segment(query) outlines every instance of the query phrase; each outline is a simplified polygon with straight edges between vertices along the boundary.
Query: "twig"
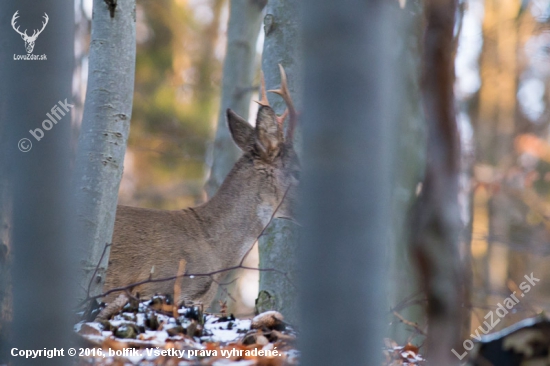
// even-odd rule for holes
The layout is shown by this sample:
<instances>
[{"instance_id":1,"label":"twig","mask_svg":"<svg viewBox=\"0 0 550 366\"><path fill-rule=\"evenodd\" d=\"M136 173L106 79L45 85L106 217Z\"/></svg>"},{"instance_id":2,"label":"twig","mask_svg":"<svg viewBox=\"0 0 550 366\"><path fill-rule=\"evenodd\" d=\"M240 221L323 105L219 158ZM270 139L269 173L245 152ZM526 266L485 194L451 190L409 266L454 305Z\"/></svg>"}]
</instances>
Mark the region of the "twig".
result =
<instances>
[{"instance_id":1,"label":"twig","mask_svg":"<svg viewBox=\"0 0 550 366\"><path fill-rule=\"evenodd\" d=\"M96 275L108 248L111 246L112 246L112 244L106 243L104 247L103 251L99 260L96 266L93 274L89 282L87 292L87 298L89 298L89 296L91 288L92 283L95 278Z\"/></svg>"},{"instance_id":2,"label":"twig","mask_svg":"<svg viewBox=\"0 0 550 366\"><path fill-rule=\"evenodd\" d=\"M389 313L393 313L395 311L400 311L411 306L415 305L419 305L427 301L425 297L421 295L423 295L421 291L417 291L417 292L410 295L406 297L394 306L390 308Z\"/></svg>"},{"instance_id":3,"label":"twig","mask_svg":"<svg viewBox=\"0 0 550 366\"><path fill-rule=\"evenodd\" d=\"M103 297L115 292L125 291L125 290L145 284L150 283L155 283L169 281L174 280L178 278L185 277L212 277L213 275L237 269L254 270L261 272L273 272L278 273L282 275L288 280L291 285L295 286L288 276L288 273L272 268L263 269L261 268L250 267L237 265L237 266L230 267L223 269L207 273L191 274L184 274L180 276L177 275L163 278L155 279L149 279L138 282L125 286L114 288L107 291L102 294L95 296L91 297L86 300L92 300Z\"/></svg>"},{"instance_id":4,"label":"twig","mask_svg":"<svg viewBox=\"0 0 550 366\"><path fill-rule=\"evenodd\" d=\"M419 333L424 336L426 336L426 334L419 326L419 325L406 319L402 316L396 311L393 311L393 315L397 317L401 322L412 327Z\"/></svg>"},{"instance_id":5,"label":"twig","mask_svg":"<svg viewBox=\"0 0 550 366\"><path fill-rule=\"evenodd\" d=\"M253 243L256 243L263 234L274 218L279 209L284 201L291 186L289 186L285 191L285 192L282 198L277 206L273 212L269 220L260 233L256 238L255 242ZM251 251L254 245L252 245L243 257L239 265L243 265L244 261L248 255Z\"/></svg>"},{"instance_id":6,"label":"twig","mask_svg":"<svg viewBox=\"0 0 550 366\"><path fill-rule=\"evenodd\" d=\"M223 282L225 283L219 282L218 284L221 286L228 286L235 282L239 279L239 277L235 277L234 279L228 282Z\"/></svg>"},{"instance_id":7,"label":"twig","mask_svg":"<svg viewBox=\"0 0 550 366\"><path fill-rule=\"evenodd\" d=\"M222 286L222 284L217 281L213 278L212 277L213 282L217 283L218 285L222 290L229 298L235 302L236 302L236 300L229 292L226 287ZM231 281L230 283L234 282L235 281Z\"/></svg>"}]
</instances>

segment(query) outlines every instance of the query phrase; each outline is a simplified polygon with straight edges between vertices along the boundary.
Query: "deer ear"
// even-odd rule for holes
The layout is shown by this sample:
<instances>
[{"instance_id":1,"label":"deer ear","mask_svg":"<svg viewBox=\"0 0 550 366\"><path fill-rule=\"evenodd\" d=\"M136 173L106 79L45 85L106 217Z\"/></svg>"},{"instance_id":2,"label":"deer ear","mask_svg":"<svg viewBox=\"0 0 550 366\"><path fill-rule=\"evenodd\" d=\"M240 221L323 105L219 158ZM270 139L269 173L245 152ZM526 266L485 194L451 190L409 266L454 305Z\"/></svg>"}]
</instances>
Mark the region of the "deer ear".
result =
<instances>
[{"instance_id":1,"label":"deer ear","mask_svg":"<svg viewBox=\"0 0 550 366\"><path fill-rule=\"evenodd\" d=\"M254 130L252 126L244 119L238 115L233 111L228 108L226 112L228 125L231 135L234 141L241 150L246 151L251 144L251 140Z\"/></svg>"},{"instance_id":2,"label":"deer ear","mask_svg":"<svg viewBox=\"0 0 550 366\"><path fill-rule=\"evenodd\" d=\"M279 154L280 145L283 141L283 134L281 126L277 121L277 116L271 107L267 106L261 106L258 112L257 116L254 145L255 149L264 160L271 161Z\"/></svg>"}]
</instances>

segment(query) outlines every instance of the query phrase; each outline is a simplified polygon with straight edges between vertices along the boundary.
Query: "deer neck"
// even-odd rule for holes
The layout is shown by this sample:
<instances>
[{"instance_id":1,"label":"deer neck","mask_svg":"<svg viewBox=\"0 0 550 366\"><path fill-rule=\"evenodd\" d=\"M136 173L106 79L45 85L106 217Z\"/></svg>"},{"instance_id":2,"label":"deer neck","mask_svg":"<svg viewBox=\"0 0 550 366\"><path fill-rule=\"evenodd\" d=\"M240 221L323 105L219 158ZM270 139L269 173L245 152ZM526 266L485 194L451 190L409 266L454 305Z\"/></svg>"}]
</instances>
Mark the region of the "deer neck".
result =
<instances>
[{"instance_id":1,"label":"deer neck","mask_svg":"<svg viewBox=\"0 0 550 366\"><path fill-rule=\"evenodd\" d=\"M264 200L261 196L267 196L269 192L261 192L266 187L257 187L253 186L256 180L248 181L238 169L233 169L214 196L206 203L193 209L204 226L206 234L212 246L218 253L227 266L231 266L239 264L243 257L251 248L272 217L275 208Z\"/></svg>"}]
</instances>

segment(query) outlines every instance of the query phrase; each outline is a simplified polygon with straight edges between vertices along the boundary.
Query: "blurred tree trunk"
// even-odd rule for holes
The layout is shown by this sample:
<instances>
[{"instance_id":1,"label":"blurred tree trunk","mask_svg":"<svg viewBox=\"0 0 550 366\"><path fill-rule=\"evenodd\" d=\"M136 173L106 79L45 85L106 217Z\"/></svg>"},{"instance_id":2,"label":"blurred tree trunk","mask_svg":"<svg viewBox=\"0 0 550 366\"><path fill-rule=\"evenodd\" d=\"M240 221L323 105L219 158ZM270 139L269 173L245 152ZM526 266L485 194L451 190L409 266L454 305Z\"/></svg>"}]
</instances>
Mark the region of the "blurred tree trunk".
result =
<instances>
[{"instance_id":1,"label":"blurred tree trunk","mask_svg":"<svg viewBox=\"0 0 550 366\"><path fill-rule=\"evenodd\" d=\"M73 82L73 95L74 107L72 110L72 129L71 148L73 152L72 157L75 158L79 134L83 115L87 80L87 76L82 78L82 70L87 67L89 52L88 48L89 44L91 27L91 17L88 19L85 9L85 2L76 0L75 15L75 68ZM74 161L71 163L74 165Z\"/></svg>"},{"instance_id":2,"label":"blurred tree trunk","mask_svg":"<svg viewBox=\"0 0 550 366\"><path fill-rule=\"evenodd\" d=\"M455 44L453 34L455 16L457 4L455 0L430 0L425 3L425 11L427 23L424 40L423 65L423 93L428 132L428 164L421 192L411 216L411 244L427 299L428 335L426 342L426 353L431 365L455 365L461 363L450 350L455 349L462 355L461 332L465 307L464 271L459 253L459 243L462 230L458 194L460 167L460 145L455 114L453 89L454 85L454 64Z\"/></svg>"},{"instance_id":3,"label":"blurred tree trunk","mask_svg":"<svg viewBox=\"0 0 550 366\"><path fill-rule=\"evenodd\" d=\"M215 94L214 87L212 80L213 72L217 63L215 52L219 32L221 15L223 6L226 0L211 0L210 4L212 11L212 20L204 30L203 42L201 42L200 53L200 62L196 65L197 69L196 98L195 102L201 110L210 111L212 106L212 95Z\"/></svg>"},{"instance_id":4,"label":"blurred tree trunk","mask_svg":"<svg viewBox=\"0 0 550 366\"><path fill-rule=\"evenodd\" d=\"M10 243L10 235L12 224L12 193L10 183L11 172L8 170L9 166L8 154L7 150L9 146L8 127L6 123L0 123L0 364L7 364L9 355L8 339L9 333L9 325L12 319L12 299L11 276L12 249ZM0 115L5 117L5 107L0 99ZM8 85L4 83L0 87L3 95L9 92L7 89ZM8 47L5 43L3 47ZM8 11L4 11L8 15Z\"/></svg>"},{"instance_id":5,"label":"blurred tree trunk","mask_svg":"<svg viewBox=\"0 0 550 366\"><path fill-rule=\"evenodd\" d=\"M135 34L135 0L124 0L114 1L94 0L88 81L82 126L79 138L73 178L73 187L75 195L75 228L81 249L79 265L83 268L79 281L78 299L85 299L91 282L90 295L96 295L102 292L109 256L109 250L99 265L96 277L91 279L106 244L111 242L114 224L119 186L123 170L124 155L129 132L134 84L136 47Z\"/></svg>"},{"instance_id":6,"label":"blurred tree trunk","mask_svg":"<svg viewBox=\"0 0 550 366\"><path fill-rule=\"evenodd\" d=\"M396 24L385 0L359 0L329 1L303 0L302 12L304 59L304 99L301 122L303 126L303 176L302 183L304 240L300 244L300 300L302 365L376 365L381 363L380 349L385 327L385 300L387 276L385 255L392 223L390 212L393 165L392 149L398 146L396 113L390 111L394 104L393 96L401 94L394 79L397 66L397 54L392 52L391 28Z\"/></svg>"},{"instance_id":7,"label":"blurred tree trunk","mask_svg":"<svg viewBox=\"0 0 550 366\"><path fill-rule=\"evenodd\" d=\"M388 289L388 300L391 311L389 337L399 344L404 344L408 341L418 344L423 343L424 337L416 339L417 334L411 333L410 328L399 321L393 313L394 311L404 318L420 325L425 325L424 298L409 249L409 229L407 225L407 215L416 197L416 189L424 173L426 158L426 128L420 90L421 58L421 45L424 27L421 1L407 1L404 9L395 9L395 22L392 28L392 47L401 61L400 66L395 70L396 88L403 91L393 95L393 112L397 121L399 121L395 159L396 166L392 189L392 228L388 245L390 273L390 279ZM397 1L393 7L398 8Z\"/></svg>"},{"instance_id":8,"label":"blurred tree trunk","mask_svg":"<svg viewBox=\"0 0 550 366\"><path fill-rule=\"evenodd\" d=\"M522 2L518 0L511 0L504 2L496 0L486 0L485 4L483 26L483 51L480 64L480 74L482 81L479 96L480 109L476 126L476 138L477 162L494 168L494 173L505 175L515 162L513 143L516 132L516 103L518 72L518 30L519 22L517 18ZM483 298L473 303L492 304L495 300L491 293L497 292L506 287L506 281L509 277L515 281L522 278L525 273L526 254L510 251L506 244L510 238L510 229L515 218L518 214L518 204L506 189L506 182L501 181L502 187L498 192L492 192L486 202L489 214L487 247L485 252L483 269L484 289ZM511 265L510 260L516 264Z\"/></svg>"},{"instance_id":9,"label":"blurred tree trunk","mask_svg":"<svg viewBox=\"0 0 550 366\"><path fill-rule=\"evenodd\" d=\"M0 170L0 238L9 242L1 244L1 255L5 255L6 243L12 259L11 274L13 281L13 322L9 333L4 332L6 323L2 323L2 332L10 337L0 340L4 352L9 346L21 349L67 348L72 338L72 314L74 303L74 244L70 236L68 191L70 178L69 170L71 117L70 111L73 65L74 5L52 0L37 1L27 0L0 2L0 22L5 25L0 32L0 59L5 60L0 70ZM45 12L50 20L37 39L33 51L36 56L45 54L48 61L28 61L14 60L14 55L26 54L23 40L9 25L12 17L17 10L19 17L16 21L30 35L33 29L40 29ZM8 360L3 353L0 362L12 364L68 365L74 362L68 357L29 359L9 356ZM0 276L2 301L6 301L6 282L4 262L1 262L3 272ZM64 113L51 111L55 105ZM28 131L36 132L37 138ZM56 123L47 121L51 117Z\"/></svg>"},{"instance_id":10,"label":"blurred tree trunk","mask_svg":"<svg viewBox=\"0 0 550 366\"><path fill-rule=\"evenodd\" d=\"M299 28L299 14L297 10L301 2L297 0L270 0L267 6L264 22L265 41L262 57L262 67L265 77L267 89L276 89L280 84L280 76L278 64L283 66L288 77L288 86L297 110L301 110L302 102L300 87L301 83L301 64ZM297 226L293 221L281 219L274 219L263 236L259 240L259 260L260 268L274 268L287 273L290 280L295 283L295 277L294 272L296 271L295 252L298 231ZM257 301L257 308L259 312L272 309L280 311L289 323L294 324L297 319L296 287L276 272L260 272L260 291ZM268 97L271 105L278 114L282 114L287 107L279 96L270 93ZM297 138L297 151L300 155L300 144Z\"/></svg>"},{"instance_id":11,"label":"blurred tree trunk","mask_svg":"<svg viewBox=\"0 0 550 366\"><path fill-rule=\"evenodd\" d=\"M223 69L222 92L219 115L213 149L213 159L209 178L206 184L207 193L209 197L213 196L240 155L240 151L231 138L226 120L226 109L230 108L247 120L248 116L253 89L253 83L256 55L256 45L260 29L262 12L267 0L231 0L230 5L230 16L228 25L226 54Z\"/></svg>"},{"instance_id":12,"label":"blurred tree trunk","mask_svg":"<svg viewBox=\"0 0 550 366\"><path fill-rule=\"evenodd\" d=\"M251 97L254 90L253 83L256 59L256 48L261 22L261 15L268 0L231 0L230 5L230 15L228 24L226 52L223 69L222 92L216 132L213 147L213 154L210 175L205 187L208 197L213 196L241 154L230 135L226 119L226 111L229 107L244 118L248 119ZM226 292L231 293L236 286L236 281L231 284L220 289L211 305L211 311L219 311L218 301L225 299L227 296ZM238 273L230 273L224 282L230 282L236 277Z\"/></svg>"},{"instance_id":13,"label":"blurred tree trunk","mask_svg":"<svg viewBox=\"0 0 550 366\"><path fill-rule=\"evenodd\" d=\"M463 294L462 292L464 305L462 315L461 339L466 339L470 336L471 332L472 313L471 306L473 283L472 242L473 238L474 214L474 187L473 180L475 156L473 129L472 123L469 117L470 111L474 108L471 97L455 98L456 104L457 116L462 115L462 119L457 121L457 127L459 132L460 146L460 162L458 192L458 199L462 229L459 239L459 245L458 250L462 268ZM467 3L463 2L459 2L457 16L458 31L454 36L455 44L453 44L455 56L458 54L459 43L463 42L467 42L463 34L463 24Z\"/></svg>"}]
</instances>

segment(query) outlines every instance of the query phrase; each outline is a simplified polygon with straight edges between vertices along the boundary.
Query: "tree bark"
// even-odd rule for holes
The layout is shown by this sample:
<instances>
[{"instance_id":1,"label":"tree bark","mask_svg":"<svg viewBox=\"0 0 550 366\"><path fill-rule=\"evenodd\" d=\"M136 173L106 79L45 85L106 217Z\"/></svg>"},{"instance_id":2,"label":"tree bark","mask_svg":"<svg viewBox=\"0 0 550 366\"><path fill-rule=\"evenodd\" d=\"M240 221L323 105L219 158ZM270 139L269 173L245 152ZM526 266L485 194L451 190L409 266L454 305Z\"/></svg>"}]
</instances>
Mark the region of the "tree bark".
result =
<instances>
[{"instance_id":1,"label":"tree bark","mask_svg":"<svg viewBox=\"0 0 550 366\"><path fill-rule=\"evenodd\" d=\"M230 135L226 120L226 109L230 108L244 118L248 118L251 96L254 89L252 85L254 76L256 55L256 45L261 23L261 15L267 0L232 0L230 4L230 16L228 25L226 54L223 69L222 92L219 115L213 149L213 159L209 178L206 184L207 193L209 197L213 196L241 154Z\"/></svg>"},{"instance_id":2,"label":"tree bark","mask_svg":"<svg viewBox=\"0 0 550 366\"><path fill-rule=\"evenodd\" d=\"M212 149L212 161L209 178L205 186L208 197L213 196L241 154L230 135L226 119L226 111L228 107L244 118L248 120L252 92L254 91L253 82L256 66L256 46L260 29L262 12L268 0L232 0L230 4L230 15L228 24L226 52L223 69L222 93L216 133ZM218 301L227 298L227 292L236 287L235 282L219 288L215 299L210 305L212 311L219 311ZM226 275L226 282L230 282L237 276L236 272Z\"/></svg>"},{"instance_id":3,"label":"tree bark","mask_svg":"<svg viewBox=\"0 0 550 366\"><path fill-rule=\"evenodd\" d=\"M10 140L8 137L9 130L7 124L0 121L0 229L0 364L8 364L9 350L8 344L9 334L9 326L12 320L12 298L11 275L12 250L11 245L10 235L12 224L12 194L9 167L9 162L7 148ZM2 100L0 100L0 116L5 117L7 112L2 105ZM8 85L3 82L2 92L8 93ZM12 8L2 12L8 15ZM19 42L9 42L12 46ZM4 9L10 7L4 5ZM7 121L6 117L1 121ZM3 48L7 48L6 43Z\"/></svg>"},{"instance_id":4,"label":"tree bark","mask_svg":"<svg viewBox=\"0 0 550 366\"><path fill-rule=\"evenodd\" d=\"M453 32L457 2L453 0L430 0L424 5L427 23L424 40L423 67L423 92L428 132L428 163L421 193L412 213L411 230L411 244L427 299L428 335L426 342L426 353L431 365L456 365L461 362L452 352L452 348L462 354L461 331L465 299L464 294L464 275L459 250L459 242L462 229L458 199L460 164L460 145L455 115L453 88L454 84L454 44Z\"/></svg>"},{"instance_id":5,"label":"tree bark","mask_svg":"<svg viewBox=\"0 0 550 366\"><path fill-rule=\"evenodd\" d=\"M99 264L105 244L111 243L115 217L119 185L123 170L124 157L129 131L133 97L136 49L135 36L135 0L122 0L114 1L94 0L88 81L82 126L79 138L73 178L73 187L75 195L76 232L80 240L81 251L80 262L82 273L79 279L79 300L87 297L90 283L89 295L101 294L108 262L109 250ZM92 279L97 265L98 271Z\"/></svg>"},{"instance_id":6,"label":"tree bark","mask_svg":"<svg viewBox=\"0 0 550 366\"><path fill-rule=\"evenodd\" d=\"M364 1L360 0L330 1L304 0L302 9L304 62L304 99L301 122L303 126L303 178L301 182L304 211L302 219L304 238L300 243L300 300L302 365L373 365L382 363L380 350L384 328L386 268L385 248L391 226L390 205L392 162L391 149L398 144L395 133L396 119L390 111L390 98L400 92L392 79L396 68L395 55L389 55L390 29L395 23L387 8L389 1Z\"/></svg>"},{"instance_id":7,"label":"tree bark","mask_svg":"<svg viewBox=\"0 0 550 366\"><path fill-rule=\"evenodd\" d=\"M395 70L396 89L401 92L393 94L393 112L398 123L397 143L395 157L395 178L392 183L392 228L388 245L389 276L388 299L390 310L389 318L390 328L389 337L399 344L410 342L421 345L425 338L411 333L410 329L395 317L393 310L406 319L421 325L425 325L424 298L409 248L408 214L416 197L416 189L424 174L426 159L426 126L420 91L421 57L421 45L424 27L424 20L422 12L422 1L407 1L403 9L399 8L397 2L394 3L395 23L391 28L392 48L401 61L400 67Z\"/></svg>"},{"instance_id":8,"label":"tree bark","mask_svg":"<svg viewBox=\"0 0 550 366\"><path fill-rule=\"evenodd\" d=\"M30 0L0 2L0 22L5 25L0 31L0 58L3 63L0 72L0 192L0 239L5 240L12 259L11 274L13 281L13 322L7 338L0 341L4 351L12 347L20 349L69 348L71 339L74 291L72 280L74 276L74 244L69 235L69 171L71 115L70 110L73 66L74 6L65 2L46 0L38 2ZM8 25L17 10L19 17L15 22L30 35L45 23L45 12L49 20L36 40L32 53L36 56L46 55L47 59L30 61L16 60L14 56L26 55L23 39ZM13 357L8 353L0 356L0 364L70 365L73 361L68 357L27 359L23 357ZM2 262L1 287L5 286L5 268ZM7 287L2 289L2 297L6 296ZM52 110L54 106L61 109Z\"/></svg>"},{"instance_id":9,"label":"tree bark","mask_svg":"<svg viewBox=\"0 0 550 366\"><path fill-rule=\"evenodd\" d=\"M289 323L293 324L297 322L297 294L295 285L296 257L295 250L298 237L297 225L289 220L275 219L259 240L259 263L261 268L276 268L287 273L289 279L281 278L280 274L273 272L260 272L260 278L259 295L256 306L258 311L277 310L281 312ZM300 0L273 0L268 3L264 20L264 28L265 40L262 58L262 69L264 73L267 89L276 89L280 84L280 76L278 64L283 66L288 77L288 86L297 110L301 110L302 102L300 89L301 81L301 64L299 28L299 14ZM287 106L279 96L270 93L268 97L271 105L278 114L282 114ZM300 154L300 142L295 142L296 151Z\"/></svg>"},{"instance_id":10,"label":"tree bark","mask_svg":"<svg viewBox=\"0 0 550 366\"><path fill-rule=\"evenodd\" d=\"M0 154L0 363L8 363L9 350L7 345L9 336L9 325L12 319L12 298L11 275L11 262L10 233L12 217L12 210L11 189L8 178L8 167L7 154L4 152ZM0 146L8 146L7 132L4 124L0 123Z\"/></svg>"},{"instance_id":11,"label":"tree bark","mask_svg":"<svg viewBox=\"0 0 550 366\"><path fill-rule=\"evenodd\" d=\"M517 51L521 46L521 23L518 14L522 2L518 0L503 2L489 0L484 2L483 37L483 47L480 59L480 68L481 84L477 104L479 108L475 125L476 163L489 165L499 172L508 172L515 164L517 157L514 152L514 139L522 129L518 122L517 98L518 84L522 74L520 56ZM518 232L521 225L517 218L525 215L525 202L510 194L507 183L503 179L501 188L492 192L486 203L489 215L488 236L486 240L486 254L483 259L483 291L481 296L477 293L473 303L490 304L494 301L492 294L502 287L506 288L506 280L518 281L527 271L528 251L514 251L504 243L512 238L512 231ZM525 237L520 239L527 250L530 241ZM517 19L511 24L510 19ZM503 268L500 272L495 268Z\"/></svg>"}]
</instances>

